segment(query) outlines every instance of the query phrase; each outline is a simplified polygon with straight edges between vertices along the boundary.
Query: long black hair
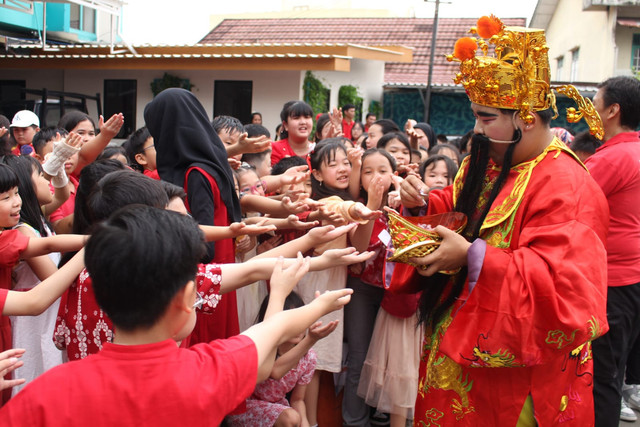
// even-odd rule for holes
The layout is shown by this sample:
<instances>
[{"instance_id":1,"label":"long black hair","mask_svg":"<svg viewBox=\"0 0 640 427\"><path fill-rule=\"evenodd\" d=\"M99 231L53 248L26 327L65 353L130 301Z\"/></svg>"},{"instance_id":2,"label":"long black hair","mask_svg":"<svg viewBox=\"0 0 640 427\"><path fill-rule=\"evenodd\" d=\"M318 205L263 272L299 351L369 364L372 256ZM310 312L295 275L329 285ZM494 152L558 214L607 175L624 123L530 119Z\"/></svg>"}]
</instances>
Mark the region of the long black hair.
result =
<instances>
[{"instance_id":1,"label":"long black hair","mask_svg":"<svg viewBox=\"0 0 640 427\"><path fill-rule=\"evenodd\" d=\"M471 140L471 152L469 158L469 167L459 196L455 203L454 211L464 213L468 219L468 223L463 235L470 243L479 237L481 227L492 205L503 186L511 169L513 153L516 145L520 140L522 135L520 130L516 129L512 138L515 142L510 144L504 156L501 172L495 181L489 197L482 211L477 212L477 205L485 184L485 177L489 161L489 149L490 141L485 135L475 134ZM468 270L465 265L455 276L450 276L439 273L423 278L427 282L420 300L418 314L418 322L435 328L462 292L467 278ZM500 110L502 114L513 114L513 110Z\"/></svg>"},{"instance_id":2,"label":"long black hair","mask_svg":"<svg viewBox=\"0 0 640 427\"><path fill-rule=\"evenodd\" d=\"M4 157L3 163L8 166L14 171L18 178L18 189L22 202L20 213L20 222L25 223L37 230L41 237L48 236L46 226L52 228L42 213L41 207L39 202L33 180L33 173L37 171L39 174L43 172L42 167L36 159L30 156L21 156L9 155Z\"/></svg>"},{"instance_id":3,"label":"long black hair","mask_svg":"<svg viewBox=\"0 0 640 427\"><path fill-rule=\"evenodd\" d=\"M312 171L320 169L324 163L329 163L336 157L336 153L341 150L347 155L347 149L341 138L328 138L316 144L314 149L309 156L309 161ZM318 181L313 174L311 174L312 194L312 198L316 200L333 196L338 196L344 200L352 200L351 196L347 190L329 188L320 181Z\"/></svg>"}]
</instances>

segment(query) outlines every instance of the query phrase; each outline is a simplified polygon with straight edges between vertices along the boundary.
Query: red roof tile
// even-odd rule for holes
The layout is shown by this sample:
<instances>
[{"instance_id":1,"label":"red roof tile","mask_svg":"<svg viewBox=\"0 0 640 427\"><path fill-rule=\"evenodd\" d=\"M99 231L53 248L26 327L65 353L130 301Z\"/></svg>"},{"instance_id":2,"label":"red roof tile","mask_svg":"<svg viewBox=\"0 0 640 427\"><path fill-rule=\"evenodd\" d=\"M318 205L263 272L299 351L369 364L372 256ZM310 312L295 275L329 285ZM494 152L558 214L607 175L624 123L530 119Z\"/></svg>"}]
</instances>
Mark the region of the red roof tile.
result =
<instances>
[{"instance_id":1,"label":"red roof tile","mask_svg":"<svg viewBox=\"0 0 640 427\"><path fill-rule=\"evenodd\" d=\"M428 80L430 51L433 23L433 19L428 18L289 18L287 19L227 19L222 22L201 40L201 43L347 43L371 46L400 45L414 48L413 63L386 63L384 81L388 85L426 85ZM451 53L456 40L468 34L468 30L476 24L476 18L439 18L432 80L432 84L452 84L452 80L458 64L446 62L445 55ZM525 18L507 18L502 21L509 26L525 26L526 22Z\"/></svg>"}]
</instances>

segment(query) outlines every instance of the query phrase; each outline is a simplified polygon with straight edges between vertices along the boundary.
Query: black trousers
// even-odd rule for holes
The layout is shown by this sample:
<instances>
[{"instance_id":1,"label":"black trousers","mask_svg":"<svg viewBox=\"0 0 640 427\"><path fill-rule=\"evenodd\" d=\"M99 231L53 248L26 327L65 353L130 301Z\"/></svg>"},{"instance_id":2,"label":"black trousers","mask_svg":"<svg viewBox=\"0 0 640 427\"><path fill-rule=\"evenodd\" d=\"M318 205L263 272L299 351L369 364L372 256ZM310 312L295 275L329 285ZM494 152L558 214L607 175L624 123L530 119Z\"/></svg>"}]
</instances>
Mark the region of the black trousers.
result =
<instances>
[{"instance_id":1,"label":"black trousers","mask_svg":"<svg viewBox=\"0 0 640 427\"><path fill-rule=\"evenodd\" d=\"M607 317L610 329L605 335L592 342L594 366L594 393L595 427L618 427L621 402L621 393L627 361L631 351L639 336L640 328L640 282L632 285L617 287L609 287L607 294Z\"/></svg>"}]
</instances>

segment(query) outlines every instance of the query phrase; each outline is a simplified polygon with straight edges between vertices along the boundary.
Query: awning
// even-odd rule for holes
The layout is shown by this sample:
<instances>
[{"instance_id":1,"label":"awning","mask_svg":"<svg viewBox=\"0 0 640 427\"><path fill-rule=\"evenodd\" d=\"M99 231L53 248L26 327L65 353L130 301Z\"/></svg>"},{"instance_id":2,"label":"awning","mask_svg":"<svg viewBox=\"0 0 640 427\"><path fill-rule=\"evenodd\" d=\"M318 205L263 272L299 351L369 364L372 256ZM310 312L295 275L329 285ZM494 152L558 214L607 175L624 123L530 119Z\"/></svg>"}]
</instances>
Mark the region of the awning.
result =
<instances>
[{"instance_id":1,"label":"awning","mask_svg":"<svg viewBox=\"0 0 640 427\"><path fill-rule=\"evenodd\" d=\"M621 19L617 19L617 24L623 26L627 27L640 28L640 19L628 18L619 18Z\"/></svg>"}]
</instances>

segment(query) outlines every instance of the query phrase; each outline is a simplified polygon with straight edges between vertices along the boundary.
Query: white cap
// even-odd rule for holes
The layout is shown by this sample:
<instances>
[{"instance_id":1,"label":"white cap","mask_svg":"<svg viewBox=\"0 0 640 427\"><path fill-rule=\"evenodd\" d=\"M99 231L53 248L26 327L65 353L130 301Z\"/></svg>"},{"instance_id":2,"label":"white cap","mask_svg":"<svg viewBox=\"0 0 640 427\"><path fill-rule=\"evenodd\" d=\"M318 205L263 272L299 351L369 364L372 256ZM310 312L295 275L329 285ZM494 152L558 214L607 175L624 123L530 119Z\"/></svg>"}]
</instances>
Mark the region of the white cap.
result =
<instances>
[{"instance_id":1,"label":"white cap","mask_svg":"<svg viewBox=\"0 0 640 427\"><path fill-rule=\"evenodd\" d=\"M10 127L29 127L33 125L39 128L40 124L39 119L37 115L31 111L27 110L21 110L15 114L11 123Z\"/></svg>"}]
</instances>

